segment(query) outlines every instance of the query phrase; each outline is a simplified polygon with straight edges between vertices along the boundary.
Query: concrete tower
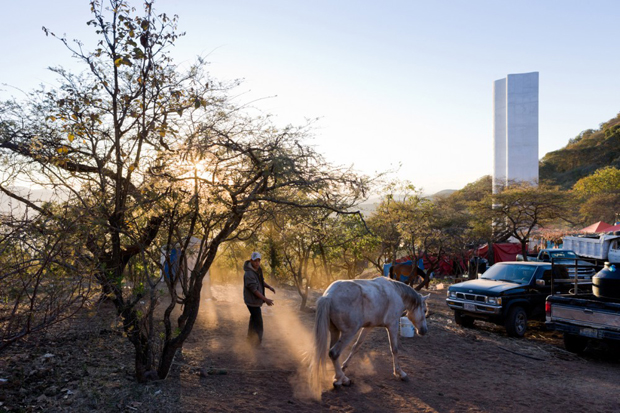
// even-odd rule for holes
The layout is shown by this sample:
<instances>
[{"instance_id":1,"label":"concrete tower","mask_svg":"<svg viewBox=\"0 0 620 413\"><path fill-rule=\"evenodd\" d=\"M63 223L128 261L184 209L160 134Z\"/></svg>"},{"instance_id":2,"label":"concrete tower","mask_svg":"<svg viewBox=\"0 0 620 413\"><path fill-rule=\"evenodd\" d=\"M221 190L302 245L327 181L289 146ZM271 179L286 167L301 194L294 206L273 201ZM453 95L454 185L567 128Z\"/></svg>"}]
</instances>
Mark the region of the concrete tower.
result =
<instances>
[{"instance_id":1,"label":"concrete tower","mask_svg":"<svg viewBox=\"0 0 620 413\"><path fill-rule=\"evenodd\" d=\"M539 176L538 145L538 120L539 72L519 74L509 74L506 78L494 81L494 155L493 192L498 194L509 182L524 181L537 184Z\"/></svg>"}]
</instances>

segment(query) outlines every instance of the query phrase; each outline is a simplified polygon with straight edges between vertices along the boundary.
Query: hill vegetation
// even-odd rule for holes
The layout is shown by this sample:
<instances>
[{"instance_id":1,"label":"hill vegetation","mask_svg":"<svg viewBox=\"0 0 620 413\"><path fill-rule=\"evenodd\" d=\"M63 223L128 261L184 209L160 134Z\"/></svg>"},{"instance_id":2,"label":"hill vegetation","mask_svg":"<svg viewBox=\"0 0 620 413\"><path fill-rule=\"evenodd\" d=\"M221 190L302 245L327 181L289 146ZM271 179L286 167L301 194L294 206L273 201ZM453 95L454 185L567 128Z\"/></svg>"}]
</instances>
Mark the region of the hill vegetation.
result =
<instances>
[{"instance_id":1,"label":"hill vegetation","mask_svg":"<svg viewBox=\"0 0 620 413\"><path fill-rule=\"evenodd\" d=\"M546 154L540 163L540 183L551 185L557 185L564 189L570 189L578 180L587 176L604 167L612 166L620 169L620 114L614 118L602 124L599 129L589 129L582 132L576 137L570 140L566 147Z\"/></svg>"}]
</instances>

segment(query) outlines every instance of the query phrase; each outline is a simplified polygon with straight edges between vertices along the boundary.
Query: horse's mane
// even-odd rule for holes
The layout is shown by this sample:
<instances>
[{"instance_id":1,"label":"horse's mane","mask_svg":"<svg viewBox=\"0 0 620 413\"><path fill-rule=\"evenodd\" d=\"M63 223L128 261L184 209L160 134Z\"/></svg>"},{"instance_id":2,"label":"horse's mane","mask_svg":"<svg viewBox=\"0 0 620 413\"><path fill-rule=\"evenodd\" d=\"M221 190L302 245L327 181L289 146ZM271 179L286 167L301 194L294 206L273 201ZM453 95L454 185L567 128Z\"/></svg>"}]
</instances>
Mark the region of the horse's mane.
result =
<instances>
[{"instance_id":1,"label":"horse's mane","mask_svg":"<svg viewBox=\"0 0 620 413\"><path fill-rule=\"evenodd\" d=\"M414 308L421 305L422 301L422 297L415 289L408 285L398 281L391 280L393 286L398 293L403 299L407 308Z\"/></svg>"}]
</instances>

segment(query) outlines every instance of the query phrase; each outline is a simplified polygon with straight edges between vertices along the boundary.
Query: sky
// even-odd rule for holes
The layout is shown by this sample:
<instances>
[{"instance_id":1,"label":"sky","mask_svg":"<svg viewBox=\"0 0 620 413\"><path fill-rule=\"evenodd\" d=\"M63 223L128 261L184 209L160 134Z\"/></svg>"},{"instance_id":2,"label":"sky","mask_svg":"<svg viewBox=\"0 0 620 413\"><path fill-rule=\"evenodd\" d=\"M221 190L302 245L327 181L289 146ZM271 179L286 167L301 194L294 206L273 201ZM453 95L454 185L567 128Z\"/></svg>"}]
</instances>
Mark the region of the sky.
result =
<instances>
[{"instance_id":1,"label":"sky","mask_svg":"<svg viewBox=\"0 0 620 413\"><path fill-rule=\"evenodd\" d=\"M409 181L429 195L444 189L459 189L493 171L493 82L513 73L539 72L539 158L564 146L584 129L594 129L620 112L620 54L616 53L620 30L616 20L620 13L620 1L545 0L527 1L329 0L157 0L154 7L160 12L179 15L179 29L187 34L179 40L173 54L177 63L190 63L199 55L207 57L210 75L220 80L244 79L236 91L242 101L254 103L262 112L273 114L277 125L302 124L308 119L317 119L311 144L333 164L347 166L369 176L390 171L389 177ZM56 77L46 69L57 65L79 70L60 41L44 35L42 26L93 47L97 39L85 22L91 18L88 0L0 0L3 12L0 17L0 98L16 97L43 84L53 87ZM139 9L139 1L130 1Z\"/></svg>"}]
</instances>

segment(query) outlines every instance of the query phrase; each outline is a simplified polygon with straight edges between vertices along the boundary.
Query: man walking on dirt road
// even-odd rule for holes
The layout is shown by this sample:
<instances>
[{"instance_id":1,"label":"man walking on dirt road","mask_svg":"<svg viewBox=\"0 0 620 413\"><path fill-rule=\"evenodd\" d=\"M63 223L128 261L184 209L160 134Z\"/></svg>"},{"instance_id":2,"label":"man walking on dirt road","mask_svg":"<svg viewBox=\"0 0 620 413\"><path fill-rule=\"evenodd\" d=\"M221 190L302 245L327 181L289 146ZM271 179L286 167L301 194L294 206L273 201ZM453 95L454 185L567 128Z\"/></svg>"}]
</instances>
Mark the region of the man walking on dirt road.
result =
<instances>
[{"instance_id":1,"label":"man walking on dirt road","mask_svg":"<svg viewBox=\"0 0 620 413\"><path fill-rule=\"evenodd\" d=\"M250 313L250 318L247 338L249 343L255 347L261 345L263 334L263 323L261 307L264 302L269 306L275 305L273 301L265 296L265 288L270 289L275 295L275 289L265 282L261 266L261 255L257 252L253 252L250 259L244 263L244 301Z\"/></svg>"}]
</instances>

